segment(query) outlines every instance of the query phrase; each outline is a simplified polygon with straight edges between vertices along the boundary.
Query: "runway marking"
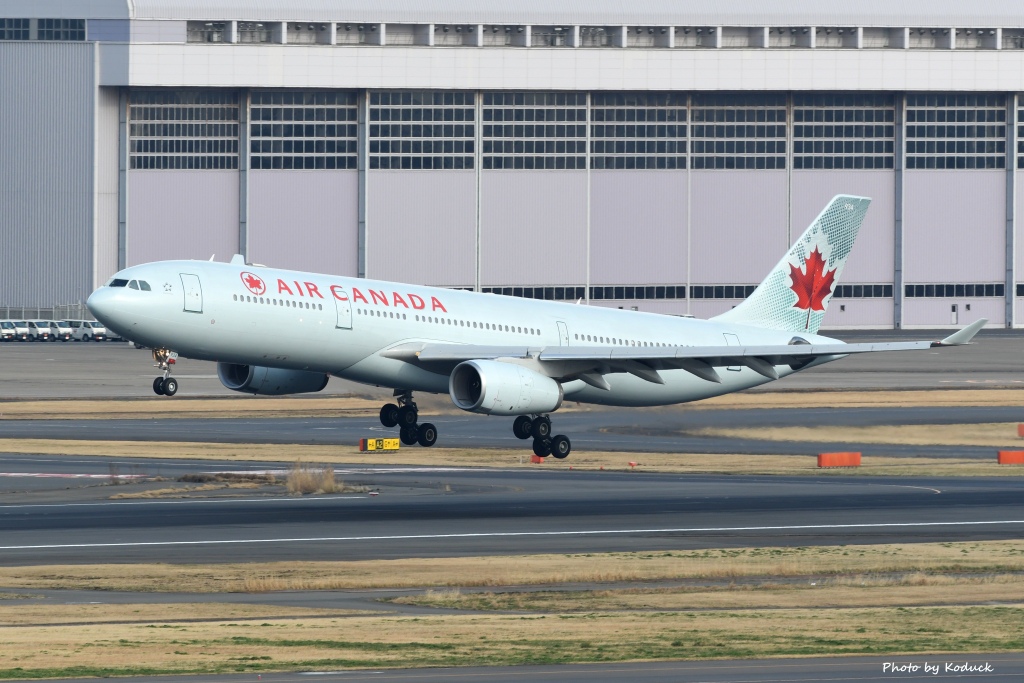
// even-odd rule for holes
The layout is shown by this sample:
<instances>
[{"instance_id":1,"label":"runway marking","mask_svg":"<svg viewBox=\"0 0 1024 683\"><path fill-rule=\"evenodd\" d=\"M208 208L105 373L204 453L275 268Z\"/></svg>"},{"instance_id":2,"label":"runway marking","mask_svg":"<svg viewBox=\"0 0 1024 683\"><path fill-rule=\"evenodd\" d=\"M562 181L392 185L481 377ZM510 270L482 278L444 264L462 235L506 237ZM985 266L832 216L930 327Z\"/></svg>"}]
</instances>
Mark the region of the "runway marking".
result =
<instances>
[{"instance_id":1,"label":"runway marking","mask_svg":"<svg viewBox=\"0 0 1024 683\"><path fill-rule=\"evenodd\" d=\"M15 478L74 478L97 479L138 479L150 476L135 474L129 475L107 474L60 473L42 473L20 472L0 472L0 477Z\"/></svg>"},{"instance_id":2,"label":"runway marking","mask_svg":"<svg viewBox=\"0 0 1024 683\"><path fill-rule=\"evenodd\" d=\"M1024 520L1005 520L1000 521L876 523L815 525L685 528L614 530L539 531L533 532L490 532L410 535L247 539L95 543L19 545L0 546L0 551L11 550L136 547L234 545L271 543L336 542L406 540L443 540L470 538L551 537L613 535L634 535L676 533L698 533L752 531L783 531L888 528L921 528L926 527L1008 525L1024 524Z\"/></svg>"},{"instance_id":3,"label":"runway marking","mask_svg":"<svg viewBox=\"0 0 1024 683\"><path fill-rule=\"evenodd\" d=\"M150 504L155 505L174 505L203 503L220 504L263 502L300 502L305 503L364 499L369 496L358 496L350 495L346 496L321 497L300 499L288 498L229 499L198 499L154 500L150 499L95 503L34 504L14 505L0 505L0 509L58 508L79 507L100 507Z\"/></svg>"}]
</instances>

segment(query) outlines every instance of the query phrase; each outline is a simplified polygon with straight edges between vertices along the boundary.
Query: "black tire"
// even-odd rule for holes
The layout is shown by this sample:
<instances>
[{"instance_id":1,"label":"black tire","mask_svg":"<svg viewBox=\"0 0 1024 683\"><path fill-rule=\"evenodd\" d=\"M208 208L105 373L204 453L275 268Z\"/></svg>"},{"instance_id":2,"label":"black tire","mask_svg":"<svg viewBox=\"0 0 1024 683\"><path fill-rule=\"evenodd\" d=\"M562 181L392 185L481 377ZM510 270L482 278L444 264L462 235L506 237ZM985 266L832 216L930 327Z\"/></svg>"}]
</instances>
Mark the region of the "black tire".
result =
<instances>
[{"instance_id":1,"label":"black tire","mask_svg":"<svg viewBox=\"0 0 1024 683\"><path fill-rule=\"evenodd\" d=\"M408 446L415 445L418 441L418 430L416 426L410 427L402 427L400 431L400 439L403 444Z\"/></svg>"},{"instance_id":2,"label":"black tire","mask_svg":"<svg viewBox=\"0 0 1024 683\"><path fill-rule=\"evenodd\" d=\"M513 434L519 439L523 440L531 438L532 434L532 419L526 415L521 415L514 420L513 427Z\"/></svg>"},{"instance_id":3,"label":"black tire","mask_svg":"<svg viewBox=\"0 0 1024 683\"><path fill-rule=\"evenodd\" d=\"M163 392L167 397L173 396L177 393L178 389L178 382L172 377L168 377L163 384Z\"/></svg>"},{"instance_id":4,"label":"black tire","mask_svg":"<svg viewBox=\"0 0 1024 683\"><path fill-rule=\"evenodd\" d=\"M437 441L437 429L432 423L424 423L418 427L418 443L424 447L431 447Z\"/></svg>"},{"instance_id":5,"label":"black tire","mask_svg":"<svg viewBox=\"0 0 1024 683\"><path fill-rule=\"evenodd\" d=\"M389 428L395 427L398 423L398 413L399 409L397 405L393 404L385 404L380 411L380 421L383 426Z\"/></svg>"},{"instance_id":6,"label":"black tire","mask_svg":"<svg viewBox=\"0 0 1024 683\"><path fill-rule=\"evenodd\" d=\"M160 395L164 395L164 380L161 376L154 379L153 386L153 390L155 394Z\"/></svg>"},{"instance_id":7,"label":"black tire","mask_svg":"<svg viewBox=\"0 0 1024 683\"><path fill-rule=\"evenodd\" d=\"M533 442L533 450L534 454L540 457L546 457L551 454L551 443L549 439L535 438Z\"/></svg>"},{"instance_id":8,"label":"black tire","mask_svg":"<svg viewBox=\"0 0 1024 683\"><path fill-rule=\"evenodd\" d=\"M531 431L531 435L536 439L546 439L550 436L551 430L551 421L546 417L541 416L532 420Z\"/></svg>"},{"instance_id":9,"label":"black tire","mask_svg":"<svg viewBox=\"0 0 1024 683\"><path fill-rule=\"evenodd\" d=\"M415 426L418 420L418 412L416 408L411 406L404 406L398 409L398 424L403 427L408 427Z\"/></svg>"},{"instance_id":10,"label":"black tire","mask_svg":"<svg viewBox=\"0 0 1024 683\"><path fill-rule=\"evenodd\" d=\"M558 435L551 439L550 447L551 455L558 459L563 459L567 457L571 451L571 444L569 439L563 435Z\"/></svg>"}]
</instances>

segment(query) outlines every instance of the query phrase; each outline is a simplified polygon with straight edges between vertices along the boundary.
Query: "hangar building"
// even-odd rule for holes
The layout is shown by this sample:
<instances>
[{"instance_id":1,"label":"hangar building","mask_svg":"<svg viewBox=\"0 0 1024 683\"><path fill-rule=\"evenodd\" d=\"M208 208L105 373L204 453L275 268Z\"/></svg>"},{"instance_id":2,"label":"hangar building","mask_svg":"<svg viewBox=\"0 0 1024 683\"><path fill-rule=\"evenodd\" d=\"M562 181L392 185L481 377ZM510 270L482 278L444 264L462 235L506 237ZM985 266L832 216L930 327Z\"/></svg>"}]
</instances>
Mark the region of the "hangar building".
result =
<instances>
[{"instance_id":1,"label":"hangar building","mask_svg":"<svg viewBox=\"0 0 1024 683\"><path fill-rule=\"evenodd\" d=\"M830 328L947 326L984 316L1000 327L1024 321L1024 247L1015 217L1024 193L1016 170L1023 167L1024 13L1013 0L897 0L748 2L744 0L373 0L0 0L0 305L50 306L82 300L120 267L171 257L227 260L234 252L266 265L359 276L706 317L727 310L757 284L832 195L865 194L875 200L824 324Z\"/></svg>"}]
</instances>

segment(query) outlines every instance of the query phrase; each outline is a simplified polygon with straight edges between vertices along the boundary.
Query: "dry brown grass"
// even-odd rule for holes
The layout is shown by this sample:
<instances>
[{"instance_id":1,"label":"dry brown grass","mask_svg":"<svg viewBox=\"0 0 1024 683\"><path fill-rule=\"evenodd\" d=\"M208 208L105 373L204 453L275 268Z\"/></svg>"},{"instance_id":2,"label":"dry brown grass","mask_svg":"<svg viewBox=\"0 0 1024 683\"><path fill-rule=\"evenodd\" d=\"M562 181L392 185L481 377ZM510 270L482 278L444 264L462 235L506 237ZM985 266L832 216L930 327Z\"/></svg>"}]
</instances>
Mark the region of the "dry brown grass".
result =
<instances>
[{"instance_id":1,"label":"dry brown grass","mask_svg":"<svg viewBox=\"0 0 1024 683\"><path fill-rule=\"evenodd\" d=\"M327 465L313 465L298 461L290 469L287 476L286 484L288 492L293 495L320 494L329 494L342 491L345 485L341 482L336 482L334 468Z\"/></svg>"},{"instance_id":2,"label":"dry brown grass","mask_svg":"<svg viewBox=\"0 0 1024 683\"><path fill-rule=\"evenodd\" d=\"M245 489L250 490L260 488L260 484L253 482L238 482L234 483L206 484L195 486L187 486L148 490L129 493L121 493L112 495L108 498L112 500L131 499L183 498L190 498L193 494L228 489Z\"/></svg>"},{"instance_id":3,"label":"dry brown grass","mask_svg":"<svg viewBox=\"0 0 1024 683\"><path fill-rule=\"evenodd\" d=\"M942 407L977 406L1008 407L1019 406L1024 400L1024 389L1005 389L954 389L898 391L889 389L847 391L849 390L819 391L794 390L771 392L750 392L730 394L686 405L693 409L789 408L815 407L828 406L838 408L873 407L916 407L921 406Z\"/></svg>"},{"instance_id":4,"label":"dry brown grass","mask_svg":"<svg viewBox=\"0 0 1024 683\"><path fill-rule=\"evenodd\" d=\"M1024 448L1024 440L1017 436L1017 423L1002 423L860 426L824 426L752 428L712 428L700 429L697 433L707 436L805 442L851 442L879 444L920 445L957 445L988 446L994 448Z\"/></svg>"},{"instance_id":5,"label":"dry brown grass","mask_svg":"<svg viewBox=\"0 0 1024 683\"><path fill-rule=\"evenodd\" d=\"M64 624L119 624L142 623L182 623L212 621L318 618L329 616L349 616L381 613L362 610L321 609L257 604L243 604L200 602L190 603L140 603L130 604L60 604L20 603L16 605L0 605L0 628L14 626L40 626Z\"/></svg>"},{"instance_id":6,"label":"dry brown grass","mask_svg":"<svg viewBox=\"0 0 1024 683\"><path fill-rule=\"evenodd\" d=\"M251 592L291 590L530 585L581 582L646 581L703 578L781 577L850 574L951 571L1000 573L1024 571L1024 540L893 545L720 549L653 552L397 559L342 562L284 562L207 565L134 564L130 565L71 565L0 567L0 586L23 589L87 589L156 592Z\"/></svg>"}]
</instances>

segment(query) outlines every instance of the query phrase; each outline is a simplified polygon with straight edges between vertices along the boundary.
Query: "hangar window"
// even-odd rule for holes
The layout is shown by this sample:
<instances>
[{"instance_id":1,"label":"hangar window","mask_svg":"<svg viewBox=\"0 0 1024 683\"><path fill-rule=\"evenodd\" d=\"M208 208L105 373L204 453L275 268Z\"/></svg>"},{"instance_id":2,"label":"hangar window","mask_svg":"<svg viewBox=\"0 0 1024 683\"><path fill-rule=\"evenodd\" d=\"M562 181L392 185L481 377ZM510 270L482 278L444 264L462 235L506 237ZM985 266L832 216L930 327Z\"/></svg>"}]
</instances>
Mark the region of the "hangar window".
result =
<instances>
[{"instance_id":1,"label":"hangar window","mask_svg":"<svg viewBox=\"0 0 1024 683\"><path fill-rule=\"evenodd\" d=\"M483 169L586 169L587 110L585 93L531 93L498 92L484 94L482 121Z\"/></svg>"},{"instance_id":2,"label":"hangar window","mask_svg":"<svg viewBox=\"0 0 1024 683\"><path fill-rule=\"evenodd\" d=\"M1024 108L1019 108L1017 112L1017 141L1017 168L1024 168Z\"/></svg>"},{"instance_id":3,"label":"hangar window","mask_svg":"<svg viewBox=\"0 0 1024 683\"><path fill-rule=\"evenodd\" d=\"M843 285L837 285L833 293L833 297L838 298L893 298L893 285L889 284L845 284Z\"/></svg>"},{"instance_id":4,"label":"hangar window","mask_svg":"<svg viewBox=\"0 0 1024 683\"><path fill-rule=\"evenodd\" d=\"M129 93L130 108L129 113L130 159L132 169L238 169L239 106L236 92L227 91L133 91Z\"/></svg>"},{"instance_id":5,"label":"hangar window","mask_svg":"<svg viewBox=\"0 0 1024 683\"><path fill-rule=\"evenodd\" d=\"M690 287L691 299L743 299L751 295L756 288L756 285L695 285Z\"/></svg>"},{"instance_id":6,"label":"hangar window","mask_svg":"<svg viewBox=\"0 0 1024 683\"><path fill-rule=\"evenodd\" d=\"M1005 283L997 283L953 284L938 283L934 284L912 284L905 285L905 297L910 298L948 298L971 297L1003 297L1005 293Z\"/></svg>"},{"instance_id":7,"label":"hangar window","mask_svg":"<svg viewBox=\"0 0 1024 683\"><path fill-rule=\"evenodd\" d=\"M38 19L38 40L45 41L85 41L85 19Z\"/></svg>"},{"instance_id":8,"label":"hangar window","mask_svg":"<svg viewBox=\"0 0 1024 683\"><path fill-rule=\"evenodd\" d=\"M1006 142L1006 101L1002 94L931 94L907 95L906 149L907 169L992 169L1005 168Z\"/></svg>"},{"instance_id":9,"label":"hangar window","mask_svg":"<svg viewBox=\"0 0 1024 683\"><path fill-rule=\"evenodd\" d=\"M369 155L371 169L470 169L474 168L475 108L475 95L468 92L407 92L375 92L370 94Z\"/></svg>"},{"instance_id":10,"label":"hangar window","mask_svg":"<svg viewBox=\"0 0 1024 683\"><path fill-rule=\"evenodd\" d=\"M687 95L675 93L593 93L591 101L591 169L686 169L687 108Z\"/></svg>"},{"instance_id":11,"label":"hangar window","mask_svg":"<svg viewBox=\"0 0 1024 683\"><path fill-rule=\"evenodd\" d=\"M357 164L356 97L354 93L339 92L258 91L252 93L250 129L251 168L256 169L355 169Z\"/></svg>"},{"instance_id":12,"label":"hangar window","mask_svg":"<svg viewBox=\"0 0 1024 683\"><path fill-rule=\"evenodd\" d=\"M682 285L613 286L591 286L590 291L590 298L596 300L635 299L686 299L686 287ZM575 287L571 286L545 287L538 286L536 287L483 287L482 292L540 300L575 301L585 298L587 289L582 286Z\"/></svg>"},{"instance_id":13,"label":"hangar window","mask_svg":"<svg viewBox=\"0 0 1024 683\"><path fill-rule=\"evenodd\" d=\"M694 169L784 169L786 164L786 99L784 95L768 94L696 94L691 101L691 164Z\"/></svg>"},{"instance_id":14,"label":"hangar window","mask_svg":"<svg viewBox=\"0 0 1024 683\"><path fill-rule=\"evenodd\" d=\"M895 105L892 95L856 94L795 94L793 106L793 163L795 169L894 169L895 151Z\"/></svg>"},{"instance_id":15,"label":"hangar window","mask_svg":"<svg viewBox=\"0 0 1024 683\"><path fill-rule=\"evenodd\" d=\"M221 43L228 42L228 37L227 22L188 21L187 24L187 42L192 43Z\"/></svg>"},{"instance_id":16,"label":"hangar window","mask_svg":"<svg viewBox=\"0 0 1024 683\"><path fill-rule=\"evenodd\" d=\"M0 40L30 40L30 19L8 19L0 18Z\"/></svg>"}]
</instances>

